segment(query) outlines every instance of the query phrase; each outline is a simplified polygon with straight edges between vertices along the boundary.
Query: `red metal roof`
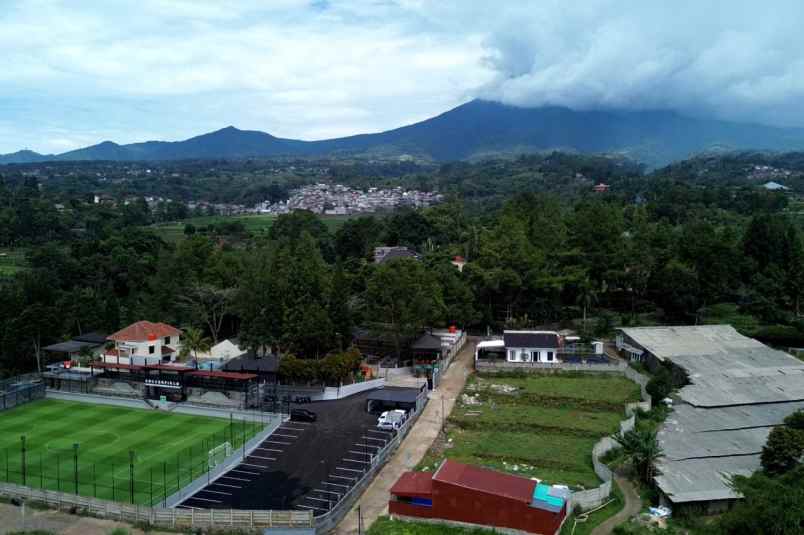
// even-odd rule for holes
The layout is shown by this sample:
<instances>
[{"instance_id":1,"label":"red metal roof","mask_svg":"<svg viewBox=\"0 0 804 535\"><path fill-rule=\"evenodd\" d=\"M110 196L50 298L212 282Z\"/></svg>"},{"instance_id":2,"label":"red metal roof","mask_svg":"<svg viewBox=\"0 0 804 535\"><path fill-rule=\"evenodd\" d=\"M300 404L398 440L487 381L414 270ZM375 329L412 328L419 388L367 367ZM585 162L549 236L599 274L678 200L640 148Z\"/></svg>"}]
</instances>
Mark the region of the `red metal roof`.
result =
<instances>
[{"instance_id":1,"label":"red metal roof","mask_svg":"<svg viewBox=\"0 0 804 535\"><path fill-rule=\"evenodd\" d=\"M432 494L432 482L433 474L430 472L404 472L392 487L389 492L396 496L419 497L430 497Z\"/></svg>"},{"instance_id":2,"label":"red metal roof","mask_svg":"<svg viewBox=\"0 0 804 535\"><path fill-rule=\"evenodd\" d=\"M133 341L146 341L169 336L178 336L182 334L182 331L174 327L164 323L155 323L147 321L139 321L109 336L109 339L120 342Z\"/></svg>"},{"instance_id":3,"label":"red metal roof","mask_svg":"<svg viewBox=\"0 0 804 535\"><path fill-rule=\"evenodd\" d=\"M232 372L214 371L204 371L198 370L190 373L187 375L198 377L216 378L240 381L252 380L258 377L256 374Z\"/></svg>"},{"instance_id":4,"label":"red metal roof","mask_svg":"<svg viewBox=\"0 0 804 535\"><path fill-rule=\"evenodd\" d=\"M474 466L467 465L450 460L446 460L433 476L433 480L463 487L490 494L504 496L530 504L537 482L528 479Z\"/></svg>"},{"instance_id":5,"label":"red metal roof","mask_svg":"<svg viewBox=\"0 0 804 535\"><path fill-rule=\"evenodd\" d=\"M141 370L145 367L138 365L133 365L120 363L120 364L115 363L101 362L91 362L90 365L91 368L114 369Z\"/></svg>"}]
</instances>

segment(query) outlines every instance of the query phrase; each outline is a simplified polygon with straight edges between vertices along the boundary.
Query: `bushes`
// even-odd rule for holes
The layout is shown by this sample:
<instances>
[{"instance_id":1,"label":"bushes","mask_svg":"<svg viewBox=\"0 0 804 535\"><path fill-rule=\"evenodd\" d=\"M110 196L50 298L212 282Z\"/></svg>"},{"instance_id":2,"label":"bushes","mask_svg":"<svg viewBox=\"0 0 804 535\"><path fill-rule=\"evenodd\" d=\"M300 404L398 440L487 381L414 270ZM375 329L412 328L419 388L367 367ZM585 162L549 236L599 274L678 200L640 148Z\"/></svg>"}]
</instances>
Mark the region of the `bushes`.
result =
<instances>
[{"instance_id":1,"label":"bushes","mask_svg":"<svg viewBox=\"0 0 804 535\"><path fill-rule=\"evenodd\" d=\"M292 355L287 355L280 360L278 374L283 381L291 383L318 383L339 385L356 374L360 368L362 356L356 348L351 348L344 352L329 355L323 359L317 360L300 359Z\"/></svg>"}]
</instances>

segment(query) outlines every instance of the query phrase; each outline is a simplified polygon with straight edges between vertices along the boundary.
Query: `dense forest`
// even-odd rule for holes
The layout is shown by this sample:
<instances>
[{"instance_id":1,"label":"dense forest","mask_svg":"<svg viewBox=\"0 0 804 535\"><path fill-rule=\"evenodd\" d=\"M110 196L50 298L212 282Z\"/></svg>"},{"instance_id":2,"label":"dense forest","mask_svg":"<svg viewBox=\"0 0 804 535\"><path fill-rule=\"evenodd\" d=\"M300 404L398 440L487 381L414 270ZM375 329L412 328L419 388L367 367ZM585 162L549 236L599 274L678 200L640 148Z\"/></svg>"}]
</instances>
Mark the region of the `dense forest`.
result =
<instances>
[{"instance_id":1,"label":"dense forest","mask_svg":"<svg viewBox=\"0 0 804 535\"><path fill-rule=\"evenodd\" d=\"M26 250L26 268L0 279L0 366L4 374L35 368L38 348L93 329L109 332L142 318L200 329L215 340L234 335L251 348L268 349L307 358L319 357L349 345L354 326L390 332L399 338L429 325L459 325L479 332L511 326L562 325L602 336L618 325L725 321L768 342L781 345L802 345L801 299L804 294L804 254L800 223L789 209L790 195L743 186L692 184L665 176L648 179L637 170L610 160L553 156L521 158L515 165L525 168L552 166L557 184L584 184L571 194L522 178L480 171L495 163L473 164L464 174L473 191L492 191L521 180L520 185L482 199L455 191L445 204L422 210L406 210L380 217L364 216L349 219L334 232L311 212L296 212L278 217L268 232L253 236L239 228L217 233L188 231L176 244L162 240L149 223L187 216L176 201L151 207L140 197L126 204L98 205L86 201L86 191L74 195L31 177L6 179L0 186L0 246ZM371 260L375 245L405 245L420 253L420 260L402 259L377 265ZM601 177L608 168L608 182L618 185L609 193L592 193L588 176ZM437 171L458 181L463 164ZM457 255L468 261L461 272L450 261Z\"/></svg>"}]
</instances>

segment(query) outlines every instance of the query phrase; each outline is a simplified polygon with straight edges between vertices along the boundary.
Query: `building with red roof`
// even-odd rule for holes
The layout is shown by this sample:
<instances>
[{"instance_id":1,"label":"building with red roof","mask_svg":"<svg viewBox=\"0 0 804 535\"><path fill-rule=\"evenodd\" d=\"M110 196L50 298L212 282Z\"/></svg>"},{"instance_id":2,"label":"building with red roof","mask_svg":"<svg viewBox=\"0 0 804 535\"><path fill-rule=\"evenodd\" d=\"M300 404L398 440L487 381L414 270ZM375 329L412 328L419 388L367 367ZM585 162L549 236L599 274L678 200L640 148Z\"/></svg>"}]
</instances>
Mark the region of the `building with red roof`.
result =
<instances>
[{"instance_id":1,"label":"building with red roof","mask_svg":"<svg viewBox=\"0 0 804 535\"><path fill-rule=\"evenodd\" d=\"M110 335L107 340L114 342L114 348L107 349L103 357L104 362L145 366L175 361L179 353L181 330L164 323L157 323L146 321L140 321Z\"/></svg>"},{"instance_id":2,"label":"building with red roof","mask_svg":"<svg viewBox=\"0 0 804 535\"><path fill-rule=\"evenodd\" d=\"M568 512L569 491L564 487L544 485L537 481L449 460L445 460L435 473L427 472L405 472L390 490L389 512L391 516L461 524L473 524L546 535L553 535L559 532Z\"/></svg>"}]
</instances>

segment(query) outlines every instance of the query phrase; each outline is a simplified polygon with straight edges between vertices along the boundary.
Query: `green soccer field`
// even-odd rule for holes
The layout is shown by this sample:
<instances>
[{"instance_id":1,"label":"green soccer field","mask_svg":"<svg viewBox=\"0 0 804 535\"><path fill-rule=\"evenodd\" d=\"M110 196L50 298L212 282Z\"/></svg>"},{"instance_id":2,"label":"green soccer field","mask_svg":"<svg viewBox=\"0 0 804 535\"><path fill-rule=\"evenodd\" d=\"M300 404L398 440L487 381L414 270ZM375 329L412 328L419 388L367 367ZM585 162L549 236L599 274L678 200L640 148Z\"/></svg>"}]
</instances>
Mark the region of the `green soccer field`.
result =
<instances>
[{"instance_id":1,"label":"green soccer field","mask_svg":"<svg viewBox=\"0 0 804 535\"><path fill-rule=\"evenodd\" d=\"M0 480L28 486L78 494L127 503L157 504L207 471L210 463L210 450L228 442L234 451L263 428L260 423L209 417L167 413L159 411L46 399L20 406L0 414ZM218 448L217 461L225 457L226 446ZM25 453L22 447L21 436L25 436ZM134 451L133 474L130 459Z\"/></svg>"}]
</instances>

